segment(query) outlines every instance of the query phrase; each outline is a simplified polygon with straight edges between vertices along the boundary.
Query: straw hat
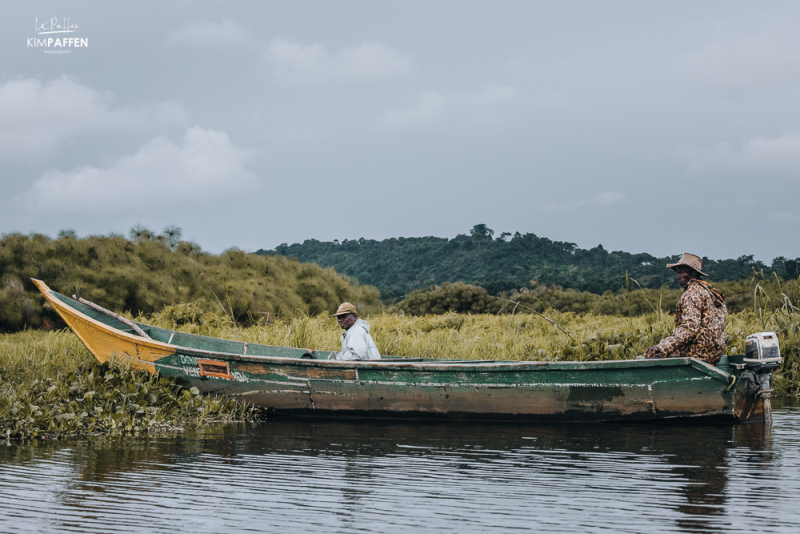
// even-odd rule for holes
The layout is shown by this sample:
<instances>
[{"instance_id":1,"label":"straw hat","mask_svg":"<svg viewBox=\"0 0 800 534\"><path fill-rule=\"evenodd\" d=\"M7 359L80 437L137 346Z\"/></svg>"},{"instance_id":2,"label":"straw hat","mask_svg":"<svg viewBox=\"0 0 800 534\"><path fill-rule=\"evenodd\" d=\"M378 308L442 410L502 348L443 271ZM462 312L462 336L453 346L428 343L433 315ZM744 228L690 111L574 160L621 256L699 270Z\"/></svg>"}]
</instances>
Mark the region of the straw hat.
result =
<instances>
[{"instance_id":1,"label":"straw hat","mask_svg":"<svg viewBox=\"0 0 800 534\"><path fill-rule=\"evenodd\" d=\"M695 255L688 253L684 253L678 262L673 264L667 264L666 266L669 268L674 269L678 266L682 265L688 267L692 269L702 276L708 276L706 273L702 272L702 262L701 258Z\"/></svg>"},{"instance_id":2,"label":"straw hat","mask_svg":"<svg viewBox=\"0 0 800 534\"><path fill-rule=\"evenodd\" d=\"M333 315L335 316L344 315L351 313L357 316L357 312L355 306L348 302L346 302L341 304L337 310Z\"/></svg>"}]
</instances>

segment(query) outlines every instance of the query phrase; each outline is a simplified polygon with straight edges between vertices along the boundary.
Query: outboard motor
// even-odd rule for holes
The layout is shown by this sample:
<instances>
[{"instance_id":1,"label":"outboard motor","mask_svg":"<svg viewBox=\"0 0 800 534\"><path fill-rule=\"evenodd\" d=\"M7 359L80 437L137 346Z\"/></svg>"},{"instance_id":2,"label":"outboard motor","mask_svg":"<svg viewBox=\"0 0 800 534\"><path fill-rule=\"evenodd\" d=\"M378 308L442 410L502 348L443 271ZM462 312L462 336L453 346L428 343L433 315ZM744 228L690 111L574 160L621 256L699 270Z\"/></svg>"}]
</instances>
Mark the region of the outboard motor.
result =
<instances>
[{"instance_id":1,"label":"outboard motor","mask_svg":"<svg viewBox=\"0 0 800 534\"><path fill-rule=\"evenodd\" d=\"M762 332L748 335L745 342L745 356L742 364L735 365L736 368L745 370L740 377L748 380L751 394L764 400L764 414L766 423L771 422L771 408L770 401L772 390L770 386L771 373L781 367L782 361L778 340L775 332Z\"/></svg>"},{"instance_id":2,"label":"outboard motor","mask_svg":"<svg viewBox=\"0 0 800 534\"><path fill-rule=\"evenodd\" d=\"M777 369L782 361L777 337L774 332L762 332L747 336L745 344L745 362L755 364L778 364L772 369Z\"/></svg>"}]
</instances>

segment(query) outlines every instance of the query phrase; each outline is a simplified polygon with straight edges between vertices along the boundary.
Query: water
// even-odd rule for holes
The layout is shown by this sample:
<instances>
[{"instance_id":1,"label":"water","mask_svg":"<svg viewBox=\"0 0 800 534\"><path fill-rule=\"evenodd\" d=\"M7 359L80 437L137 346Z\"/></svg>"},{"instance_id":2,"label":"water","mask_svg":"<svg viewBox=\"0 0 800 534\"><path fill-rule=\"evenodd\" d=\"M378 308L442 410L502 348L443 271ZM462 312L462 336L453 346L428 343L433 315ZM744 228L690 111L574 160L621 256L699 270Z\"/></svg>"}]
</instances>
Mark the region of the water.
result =
<instances>
[{"instance_id":1,"label":"water","mask_svg":"<svg viewBox=\"0 0 800 534\"><path fill-rule=\"evenodd\" d=\"M800 407L776 403L773 427L768 432L761 426L562 425L558 426L367 422L276 421L261 425L222 426L171 436L98 438L22 445L13 443L0 448L0 530L6 532L434 532L799 532L800 515Z\"/></svg>"}]
</instances>

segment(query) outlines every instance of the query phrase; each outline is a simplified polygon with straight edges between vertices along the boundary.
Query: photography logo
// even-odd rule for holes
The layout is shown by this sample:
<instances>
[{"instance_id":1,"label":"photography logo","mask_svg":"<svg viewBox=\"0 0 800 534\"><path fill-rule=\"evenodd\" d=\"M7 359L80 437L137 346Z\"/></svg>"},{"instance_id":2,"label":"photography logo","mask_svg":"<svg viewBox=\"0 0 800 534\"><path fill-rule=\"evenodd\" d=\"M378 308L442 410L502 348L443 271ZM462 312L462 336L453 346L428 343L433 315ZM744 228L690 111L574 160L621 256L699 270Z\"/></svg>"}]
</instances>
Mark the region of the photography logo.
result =
<instances>
[{"instance_id":1,"label":"photography logo","mask_svg":"<svg viewBox=\"0 0 800 534\"><path fill-rule=\"evenodd\" d=\"M69 17L63 18L52 17L48 19L35 19L35 30L38 36L27 39L27 48L42 48L44 53L49 54L69 54L75 48L85 48L89 46L88 38L84 37L74 36L80 29L78 25L72 22Z\"/></svg>"}]
</instances>

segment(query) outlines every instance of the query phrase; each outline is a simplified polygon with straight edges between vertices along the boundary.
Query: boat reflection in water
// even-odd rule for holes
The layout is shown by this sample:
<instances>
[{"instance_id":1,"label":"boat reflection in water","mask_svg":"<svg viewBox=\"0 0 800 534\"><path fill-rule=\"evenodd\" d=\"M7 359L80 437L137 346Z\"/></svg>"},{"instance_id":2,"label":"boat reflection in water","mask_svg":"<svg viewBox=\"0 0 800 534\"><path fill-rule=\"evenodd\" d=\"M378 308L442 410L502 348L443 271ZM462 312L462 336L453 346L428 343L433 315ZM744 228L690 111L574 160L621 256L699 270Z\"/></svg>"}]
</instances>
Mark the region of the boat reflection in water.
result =
<instances>
[{"instance_id":1,"label":"boat reflection in water","mask_svg":"<svg viewBox=\"0 0 800 534\"><path fill-rule=\"evenodd\" d=\"M99 533L109 528L182 531L301 530L305 531L394 530L496 531L535 528L541 531L598 531L631 532L675 530L689 532L791 529L800 479L800 412L781 409L772 430L761 425L720 426L459 424L359 421L277 420L260 425L231 425L212 427L175 436L131 438L123 437L4 447L0 461L0 482L15 489L0 494L0 515L9 529L61 527Z\"/></svg>"}]
</instances>

